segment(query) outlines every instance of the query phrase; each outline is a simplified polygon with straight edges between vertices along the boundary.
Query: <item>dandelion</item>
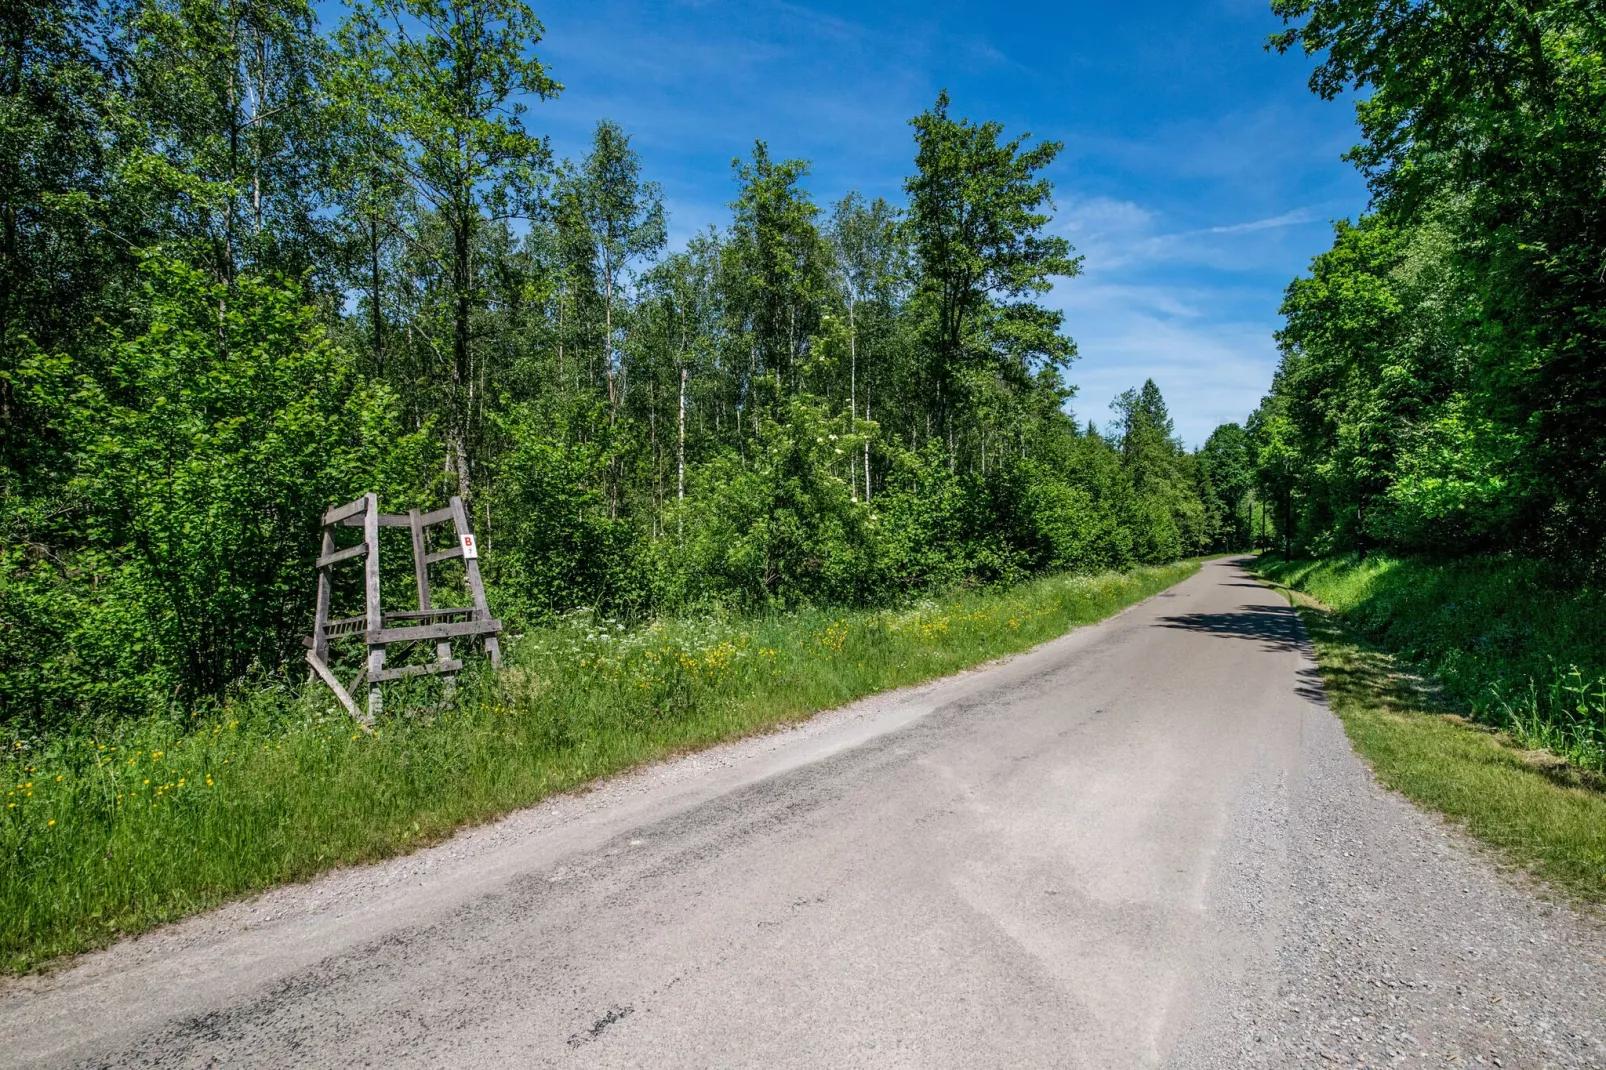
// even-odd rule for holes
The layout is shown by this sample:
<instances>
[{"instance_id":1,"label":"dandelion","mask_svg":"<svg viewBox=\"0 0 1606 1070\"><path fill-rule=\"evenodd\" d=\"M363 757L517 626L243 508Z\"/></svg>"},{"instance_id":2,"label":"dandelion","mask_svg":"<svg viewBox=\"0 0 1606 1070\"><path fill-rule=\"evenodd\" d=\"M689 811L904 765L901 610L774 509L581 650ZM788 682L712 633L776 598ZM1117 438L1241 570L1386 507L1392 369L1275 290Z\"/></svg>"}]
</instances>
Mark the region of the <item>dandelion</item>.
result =
<instances>
[{"instance_id":1,"label":"dandelion","mask_svg":"<svg viewBox=\"0 0 1606 1070\"><path fill-rule=\"evenodd\" d=\"M47 822L47 827L52 826L57 822L53 818Z\"/></svg>"}]
</instances>

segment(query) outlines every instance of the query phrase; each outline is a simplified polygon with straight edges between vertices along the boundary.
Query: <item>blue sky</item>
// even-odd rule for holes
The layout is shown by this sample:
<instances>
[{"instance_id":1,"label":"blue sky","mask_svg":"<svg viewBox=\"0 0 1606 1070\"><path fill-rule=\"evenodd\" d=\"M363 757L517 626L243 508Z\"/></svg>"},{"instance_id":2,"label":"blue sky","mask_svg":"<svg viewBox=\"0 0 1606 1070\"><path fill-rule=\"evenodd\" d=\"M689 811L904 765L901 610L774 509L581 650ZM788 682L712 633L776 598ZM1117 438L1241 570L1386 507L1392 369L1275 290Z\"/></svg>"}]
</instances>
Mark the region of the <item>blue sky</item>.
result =
<instances>
[{"instance_id":1,"label":"blue sky","mask_svg":"<svg viewBox=\"0 0 1606 1070\"><path fill-rule=\"evenodd\" d=\"M531 129L549 134L558 155L581 156L595 120L606 115L626 126L650 176L663 184L675 242L713 221L724 225L734 190L729 162L763 137L776 155L811 160L810 190L823 206L851 189L898 200L914 154L908 120L948 87L955 113L1066 143L1055 168L1056 226L1086 258L1084 275L1059 285L1052 296L1082 354L1070 373L1078 417L1106 424L1113 396L1151 376L1161 385L1184 441L1198 446L1218 422L1243 419L1265 391L1276 359L1272 336L1282 289L1329 242L1329 220L1356 215L1367 201L1361 179L1338 156L1356 139L1349 102L1322 103L1306 89L1307 60L1266 53L1263 39L1278 26L1264 0L979 5L948 2L802 3L785 0L593 0L587 3L537 6L548 35L537 51L566 89L558 99L531 108Z\"/></svg>"}]
</instances>

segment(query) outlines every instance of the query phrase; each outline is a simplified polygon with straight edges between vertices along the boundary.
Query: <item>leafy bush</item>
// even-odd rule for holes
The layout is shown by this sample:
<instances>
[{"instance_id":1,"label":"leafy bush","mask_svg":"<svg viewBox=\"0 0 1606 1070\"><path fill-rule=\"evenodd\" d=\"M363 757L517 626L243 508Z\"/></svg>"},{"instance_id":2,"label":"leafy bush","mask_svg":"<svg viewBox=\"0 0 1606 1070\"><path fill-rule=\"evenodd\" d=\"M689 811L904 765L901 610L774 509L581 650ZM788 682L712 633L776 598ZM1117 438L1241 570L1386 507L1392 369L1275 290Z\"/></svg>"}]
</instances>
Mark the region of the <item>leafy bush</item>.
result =
<instances>
[{"instance_id":1,"label":"leafy bush","mask_svg":"<svg viewBox=\"0 0 1606 1070\"><path fill-rule=\"evenodd\" d=\"M12 531L72 530L51 552L28 537L7 545L0 597L0 719L91 722L142 713L167 702L192 703L246 674L274 669L306 630L322 508L376 489L391 507L402 504L424 469L424 438L403 433L390 393L357 375L349 356L327 340L297 287L246 276L227 287L173 261L152 257L145 266L141 329L111 332L89 362L39 355L26 367L34 416L59 434L70 470L65 498L46 503L7 499L5 520Z\"/></svg>"}]
</instances>

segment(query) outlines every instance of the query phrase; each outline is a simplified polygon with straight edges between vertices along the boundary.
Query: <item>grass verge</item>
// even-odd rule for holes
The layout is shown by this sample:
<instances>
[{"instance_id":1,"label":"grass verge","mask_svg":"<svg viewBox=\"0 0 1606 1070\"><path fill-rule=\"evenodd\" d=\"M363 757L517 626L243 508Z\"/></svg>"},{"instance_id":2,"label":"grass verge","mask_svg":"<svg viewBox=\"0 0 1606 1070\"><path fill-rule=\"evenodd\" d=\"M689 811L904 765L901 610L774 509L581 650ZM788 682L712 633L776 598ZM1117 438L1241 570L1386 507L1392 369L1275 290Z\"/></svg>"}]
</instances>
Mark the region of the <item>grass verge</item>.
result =
<instances>
[{"instance_id":1,"label":"grass verge","mask_svg":"<svg viewBox=\"0 0 1606 1070\"><path fill-rule=\"evenodd\" d=\"M1606 903L1606 798L1599 775L1571 764L1550 752L1528 749L1507 732L1473 722L1455 712L1464 709L1441 687L1415 674L1395 656L1358 634L1342 617L1299 592L1289 592L1313 642L1327 696L1358 753L1368 762L1381 782L1421 805L1446 815L1514 865L1586 902Z\"/></svg>"},{"instance_id":2,"label":"grass verge","mask_svg":"<svg viewBox=\"0 0 1606 1070\"><path fill-rule=\"evenodd\" d=\"M890 611L805 612L743 622L678 621L629 630L610 622L576 619L514 641L503 669L464 679L452 704L433 713L389 717L372 736L360 734L319 691L256 691L185 724L153 720L101 736L11 740L0 763L0 782L8 791L0 820L0 969L17 972L281 883L302 880L333 867L397 855L479 822L631 766L798 720L870 693L917 683L1032 647L1077 626L1099 620L1193 575L1197 561L1121 574L1049 577L1000 592L966 593ZM406 710L407 695L386 698L391 709Z\"/></svg>"},{"instance_id":3,"label":"grass verge","mask_svg":"<svg viewBox=\"0 0 1606 1070\"><path fill-rule=\"evenodd\" d=\"M1362 559L1352 554L1312 560L1260 559L1262 575L1305 593L1334 611L1348 628L1431 675L1453 704L1476 721L1507 731L1527 747L1551 750L1582 769L1606 774L1606 591L1557 586L1551 569L1540 562L1515 556L1472 556L1448 561L1374 554Z\"/></svg>"}]
</instances>

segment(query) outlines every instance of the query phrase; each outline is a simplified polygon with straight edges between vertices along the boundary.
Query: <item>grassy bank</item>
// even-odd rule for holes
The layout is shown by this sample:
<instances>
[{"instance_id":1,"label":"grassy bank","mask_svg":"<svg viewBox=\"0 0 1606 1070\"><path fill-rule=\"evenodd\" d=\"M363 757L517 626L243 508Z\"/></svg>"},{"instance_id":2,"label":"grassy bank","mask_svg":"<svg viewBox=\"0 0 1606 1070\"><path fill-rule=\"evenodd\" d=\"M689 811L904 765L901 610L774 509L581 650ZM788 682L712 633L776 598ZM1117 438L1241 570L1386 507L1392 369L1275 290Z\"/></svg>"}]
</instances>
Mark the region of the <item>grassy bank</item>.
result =
<instances>
[{"instance_id":1,"label":"grassy bank","mask_svg":"<svg viewBox=\"0 0 1606 1070\"><path fill-rule=\"evenodd\" d=\"M1557 589L1540 563L1516 558L1474 557L1446 563L1373 555L1363 561L1351 555L1312 561L1262 559L1259 569L1268 578L1309 595L1336 613L1344 626L1434 677L1450 703L1473 719L1508 732L1526 746L1550 750L1583 769L1606 772L1606 593L1584 589Z\"/></svg>"},{"instance_id":2,"label":"grassy bank","mask_svg":"<svg viewBox=\"0 0 1606 1070\"><path fill-rule=\"evenodd\" d=\"M8 792L0 824L0 966L16 972L282 882L304 879L335 866L395 855L480 821L632 765L796 720L867 694L930 679L1029 647L1150 596L1198 570L1195 562L1116 575L1047 578L1001 592L962 594L896 611L808 612L746 622L667 622L629 631L605 622L575 620L514 642L504 669L465 680L452 707L432 714L387 718L372 736L358 733L321 693L258 692L188 723L146 722L104 736L10 741L0 777Z\"/></svg>"},{"instance_id":3,"label":"grassy bank","mask_svg":"<svg viewBox=\"0 0 1606 1070\"><path fill-rule=\"evenodd\" d=\"M1262 561L1262 575L1295 582L1294 601L1313 640L1325 689L1354 746L1384 784L1454 820L1513 863L1589 902L1606 902L1606 794L1600 774L1541 748L1519 720L1507 727L1476 723L1469 715L1503 719L1509 703L1495 699L1521 671L1548 672L1571 637L1587 634L1588 622L1575 618L1565 597L1541 604L1498 565L1434 565L1386 560L1362 562L1343 558L1319 563ZM1441 644L1464 641L1472 651L1498 649L1485 663ZM1518 605L1493 606L1489 603L1501 590L1524 593ZM1504 642L1476 645L1471 638L1496 631ZM1575 741L1582 739L1581 716L1567 730ZM1513 617L1534 629L1526 634L1509 629ZM1419 669L1445 666L1446 677ZM1432 593L1463 595L1436 602ZM1547 694L1536 679L1529 694ZM1559 730L1552 726L1541 734L1555 739ZM1481 626L1476 614L1494 610ZM1562 625L1540 630L1545 619Z\"/></svg>"}]
</instances>

